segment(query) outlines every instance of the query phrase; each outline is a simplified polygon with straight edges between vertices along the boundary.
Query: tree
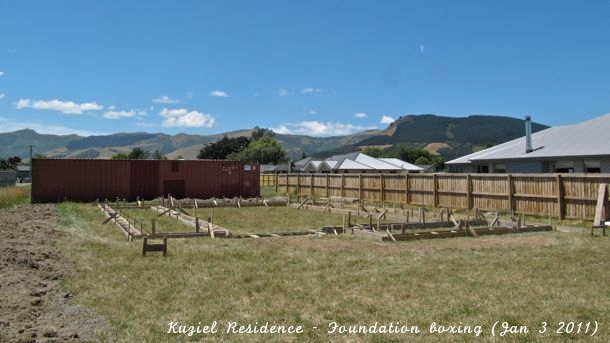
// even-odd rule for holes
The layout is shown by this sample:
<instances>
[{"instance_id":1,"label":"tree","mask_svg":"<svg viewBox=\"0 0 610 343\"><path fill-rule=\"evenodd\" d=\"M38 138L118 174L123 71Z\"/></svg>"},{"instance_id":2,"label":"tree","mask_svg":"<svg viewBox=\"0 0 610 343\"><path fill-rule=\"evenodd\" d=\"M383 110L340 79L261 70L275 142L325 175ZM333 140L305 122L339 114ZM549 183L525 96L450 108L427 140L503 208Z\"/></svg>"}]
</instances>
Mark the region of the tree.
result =
<instances>
[{"instance_id":1,"label":"tree","mask_svg":"<svg viewBox=\"0 0 610 343\"><path fill-rule=\"evenodd\" d=\"M127 154L123 153L117 153L119 154L114 154L111 158L111 159L116 160L125 160L129 159L129 156Z\"/></svg>"},{"instance_id":2,"label":"tree","mask_svg":"<svg viewBox=\"0 0 610 343\"><path fill-rule=\"evenodd\" d=\"M436 156L432 161L432 163L436 172L440 172L444 170L445 170L445 159L441 156Z\"/></svg>"},{"instance_id":3,"label":"tree","mask_svg":"<svg viewBox=\"0 0 610 343\"><path fill-rule=\"evenodd\" d=\"M151 158L155 160L167 160L167 157L164 155L157 149L152 153Z\"/></svg>"},{"instance_id":4,"label":"tree","mask_svg":"<svg viewBox=\"0 0 610 343\"><path fill-rule=\"evenodd\" d=\"M247 148L238 153L231 155L231 157L244 162L253 162L261 164L275 164L289 160L286 152L283 148L272 136L265 136L250 143Z\"/></svg>"},{"instance_id":5,"label":"tree","mask_svg":"<svg viewBox=\"0 0 610 343\"><path fill-rule=\"evenodd\" d=\"M131 159L137 159L139 160L144 159L148 159L150 156L150 152L146 151L139 147L135 147L137 148L133 148L131 152L128 154L128 158Z\"/></svg>"},{"instance_id":6,"label":"tree","mask_svg":"<svg viewBox=\"0 0 610 343\"><path fill-rule=\"evenodd\" d=\"M246 137L240 136L242 137L227 138L229 137L225 136L216 142L208 144L198 152L197 159L226 159L231 154L238 153L248 146L251 141Z\"/></svg>"},{"instance_id":7,"label":"tree","mask_svg":"<svg viewBox=\"0 0 610 343\"><path fill-rule=\"evenodd\" d=\"M6 160L4 159L0 159L0 169L16 169L17 165L22 161L20 157L16 156L12 157L10 157Z\"/></svg>"},{"instance_id":8,"label":"tree","mask_svg":"<svg viewBox=\"0 0 610 343\"><path fill-rule=\"evenodd\" d=\"M262 129L257 126L258 127L255 127L251 135L252 141L256 141L265 136L274 136L273 131L263 128Z\"/></svg>"},{"instance_id":9,"label":"tree","mask_svg":"<svg viewBox=\"0 0 610 343\"><path fill-rule=\"evenodd\" d=\"M20 163L22 162L22 159L18 156L12 156L14 157L9 157L7 161L9 164L15 167Z\"/></svg>"},{"instance_id":10,"label":"tree","mask_svg":"<svg viewBox=\"0 0 610 343\"><path fill-rule=\"evenodd\" d=\"M383 156L383 149L382 149L378 147L368 147L364 149L364 154L365 154L372 157L378 158Z\"/></svg>"},{"instance_id":11,"label":"tree","mask_svg":"<svg viewBox=\"0 0 610 343\"><path fill-rule=\"evenodd\" d=\"M432 163L426 158L427 157L422 156L421 156L414 161L414 164L417 165L428 165Z\"/></svg>"}]
</instances>

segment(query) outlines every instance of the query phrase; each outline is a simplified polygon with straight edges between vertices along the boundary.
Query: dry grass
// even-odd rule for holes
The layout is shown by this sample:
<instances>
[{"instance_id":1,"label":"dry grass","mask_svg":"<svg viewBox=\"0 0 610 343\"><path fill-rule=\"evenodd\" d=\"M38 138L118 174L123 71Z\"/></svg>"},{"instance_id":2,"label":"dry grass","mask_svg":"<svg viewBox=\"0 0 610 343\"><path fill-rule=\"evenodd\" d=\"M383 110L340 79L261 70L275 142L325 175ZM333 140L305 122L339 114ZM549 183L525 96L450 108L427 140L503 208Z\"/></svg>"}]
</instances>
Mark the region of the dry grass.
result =
<instances>
[{"instance_id":1,"label":"dry grass","mask_svg":"<svg viewBox=\"0 0 610 343\"><path fill-rule=\"evenodd\" d=\"M182 342L187 341L236 342L505 342L610 341L610 290L608 286L610 263L610 238L588 237L586 231L566 233L560 232L405 242L394 244L361 240L350 236L300 237L231 240L227 239L169 240L169 257L153 254L145 258L141 257L141 243L125 241L124 236L109 224L101 225L104 218L100 211L89 205L62 204L60 208L64 220L62 229L71 234L61 249L79 266L79 276L65 281L65 287L76 295L75 300L95 309L110 320L117 342ZM348 325L416 325L422 331L418 334L330 334L326 331L332 322ZM235 334L226 332L228 321L243 324L303 325L304 333L295 335ZM587 338L582 334L555 334L560 321L598 322L599 328L595 336ZM167 334L171 321L178 321L183 325L206 325L217 321L218 332L213 334ZM285 228L298 221L303 212L273 214L277 207L246 220L250 222L281 222ZM473 334L430 334L429 329L433 322L442 325L480 325L483 331L478 337ZM492 337L490 329L496 321L528 326L530 333ZM227 212L225 221L244 221L235 217L241 213ZM537 332L546 321L550 330L543 334ZM306 213L311 218L319 214ZM218 221L224 216L217 212Z\"/></svg>"},{"instance_id":2,"label":"dry grass","mask_svg":"<svg viewBox=\"0 0 610 343\"><path fill-rule=\"evenodd\" d=\"M12 187L0 187L0 208L8 207L17 204L21 204L28 203L30 198L30 187L20 186L21 187L14 186Z\"/></svg>"}]
</instances>

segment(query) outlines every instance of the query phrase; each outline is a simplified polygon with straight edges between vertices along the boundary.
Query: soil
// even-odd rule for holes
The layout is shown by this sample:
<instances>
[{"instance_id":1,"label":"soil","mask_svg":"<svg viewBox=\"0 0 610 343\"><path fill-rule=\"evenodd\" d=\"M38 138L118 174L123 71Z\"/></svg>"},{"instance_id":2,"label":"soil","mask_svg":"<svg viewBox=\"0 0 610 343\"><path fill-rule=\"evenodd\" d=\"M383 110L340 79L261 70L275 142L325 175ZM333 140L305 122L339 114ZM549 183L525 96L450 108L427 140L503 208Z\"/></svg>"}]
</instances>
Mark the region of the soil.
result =
<instances>
[{"instance_id":1,"label":"soil","mask_svg":"<svg viewBox=\"0 0 610 343\"><path fill-rule=\"evenodd\" d=\"M108 323L92 310L77 304L73 294L63 290L60 283L62 279L75 275L77 266L61 254L57 246L64 233L59 230L59 218L56 204L17 206L0 210L0 343L11 342L74 342L107 341Z\"/></svg>"}]
</instances>

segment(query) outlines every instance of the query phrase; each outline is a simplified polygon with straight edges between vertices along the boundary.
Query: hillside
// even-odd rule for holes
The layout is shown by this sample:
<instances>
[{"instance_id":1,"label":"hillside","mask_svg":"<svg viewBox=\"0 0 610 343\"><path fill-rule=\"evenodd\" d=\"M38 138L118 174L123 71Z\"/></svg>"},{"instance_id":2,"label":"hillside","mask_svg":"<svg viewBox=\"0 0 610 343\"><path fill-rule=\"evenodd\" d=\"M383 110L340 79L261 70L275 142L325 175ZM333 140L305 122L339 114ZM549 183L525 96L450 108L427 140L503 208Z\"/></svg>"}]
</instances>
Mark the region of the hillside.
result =
<instances>
[{"instance_id":1,"label":"hillside","mask_svg":"<svg viewBox=\"0 0 610 343\"><path fill-rule=\"evenodd\" d=\"M422 115L408 115L399 118L380 134L363 140L357 145L362 146L382 146L400 144L412 144L427 148L433 152L441 154L446 158L452 158L464 155L486 146L499 144L525 135L524 120L515 118L500 116L490 116L476 115L465 117L447 117L428 114ZM548 126L532 122L532 133L548 128Z\"/></svg>"},{"instance_id":2,"label":"hillside","mask_svg":"<svg viewBox=\"0 0 610 343\"><path fill-rule=\"evenodd\" d=\"M161 133L154 134L141 132L135 133L120 133L102 136L94 136L84 137L75 135L63 136L39 134L32 130L28 129L12 132L0 133L0 158L7 158L13 156L19 156L23 159L29 159L29 145L33 145L33 155L39 154L52 158L109 158L118 153L127 153L136 147L149 151L159 150L169 158L179 158L194 159L204 144L215 142L223 137L250 136L253 129L235 131L211 135L191 135L185 134L169 135ZM314 137L298 135L288 135L276 134L275 138L279 141L293 159L300 159L303 153L311 155L317 152L322 148L334 148L342 146L352 146L361 140L376 135L379 131L368 131L346 136L328 137Z\"/></svg>"},{"instance_id":3,"label":"hillside","mask_svg":"<svg viewBox=\"0 0 610 343\"><path fill-rule=\"evenodd\" d=\"M435 153L439 153L447 159L464 155L484 146L498 144L524 135L524 125L523 120L507 117L489 116L445 117L433 115L409 115L400 118L384 130L371 130L344 136L326 137L314 137L302 135L292 135L276 134L275 137L288 152L293 161L300 159L303 154L323 157L332 154L351 152L367 146L377 146L386 147L397 144L413 144L424 147ZM194 159L199 151L205 144L217 141L223 137L250 136L253 129L242 130L212 135L193 135L185 134L169 135L161 133L118 133L109 135L84 137L76 135L61 136L44 134L39 134L32 130L28 129L12 132L0 133L0 159L18 155L23 159L29 159L29 145L33 146L34 155L41 154L51 158L109 158L116 153L126 153L136 147L152 152L158 150L170 158L179 158ZM534 122L532 126L534 133L548 127Z\"/></svg>"}]
</instances>

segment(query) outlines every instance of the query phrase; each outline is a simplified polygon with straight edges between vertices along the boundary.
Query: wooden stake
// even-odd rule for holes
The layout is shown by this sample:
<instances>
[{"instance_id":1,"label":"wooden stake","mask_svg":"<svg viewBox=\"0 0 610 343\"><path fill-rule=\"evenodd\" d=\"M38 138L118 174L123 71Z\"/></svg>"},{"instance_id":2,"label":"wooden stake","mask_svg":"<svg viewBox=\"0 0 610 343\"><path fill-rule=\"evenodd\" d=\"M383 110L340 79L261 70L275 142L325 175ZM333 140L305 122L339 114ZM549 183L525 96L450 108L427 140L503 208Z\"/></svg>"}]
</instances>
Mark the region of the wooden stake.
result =
<instances>
[{"instance_id":1,"label":"wooden stake","mask_svg":"<svg viewBox=\"0 0 610 343\"><path fill-rule=\"evenodd\" d=\"M387 228L386 231L388 235L389 238L394 242L396 242L396 240L389 230Z\"/></svg>"}]
</instances>

